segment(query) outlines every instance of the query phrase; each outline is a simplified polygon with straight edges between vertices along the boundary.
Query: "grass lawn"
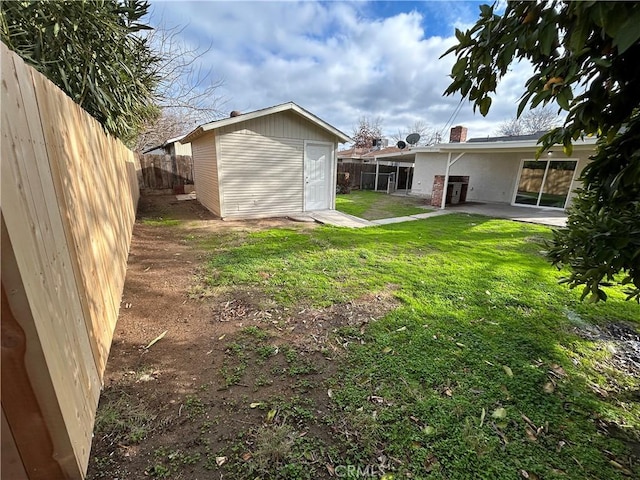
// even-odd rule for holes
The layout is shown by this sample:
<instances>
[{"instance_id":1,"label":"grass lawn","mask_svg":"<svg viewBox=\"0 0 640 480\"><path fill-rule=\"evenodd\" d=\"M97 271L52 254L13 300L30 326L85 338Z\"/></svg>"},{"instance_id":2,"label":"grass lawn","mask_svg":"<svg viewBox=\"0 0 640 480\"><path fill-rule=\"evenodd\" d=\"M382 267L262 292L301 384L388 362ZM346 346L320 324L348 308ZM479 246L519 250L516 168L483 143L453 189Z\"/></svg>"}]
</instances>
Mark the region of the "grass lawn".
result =
<instances>
[{"instance_id":1,"label":"grass lawn","mask_svg":"<svg viewBox=\"0 0 640 480\"><path fill-rule=\"evenodd\" d=\"M336 197L336 209L345 213L369 220L397 217L425 213L432 210L423 208L424 200L416 197L408 197L388 195L386 193L360 190L361 191L353 191L349 194L338 194Z\"/></svg>"},{"instance_id":2,"label":"grass lawn","mask_svg":"<svg viewBox=\"0 0 640 480\"><path fill-rule=\"evenodd\" d=\"M640 377L618 369L611 347L576 334L617 321L640 325L640 305L623 301L624 293L610 290L610 301L599 305L580 303L579 293L557 283L561 275L544 260L542 240L549 238L549 228L458 213L432 219L365 229L320 228L312 229L274 229L209 237L202 245L211 252L205 276L210 288L259 292L280 308L295 312L335 305L367 295L392 292L399 304L381 319L331 332L343 351L337 372L324 381L331 403L330 414L314 417L314 407L307 407L313 421L328 424L333 432L330 461L309 461L308 451L275 458L270 475L261 478L314 478L340 466L342 477L357 478L364 470L378 479L383 471L392 473L394 478L464 479L473 478L502 479L612 479L633 477L630 453L640 442ZM425 211L407 203L383 205L379 200L396 198L372 192L358 192L338 196L337 209L357 216L372 219ZM272 434L290 438L294 427L286 417ZM322 452L324 439L314 439L313 450ZM283 465L297 474L287 477Z\"/></svg>"}]
</instances>

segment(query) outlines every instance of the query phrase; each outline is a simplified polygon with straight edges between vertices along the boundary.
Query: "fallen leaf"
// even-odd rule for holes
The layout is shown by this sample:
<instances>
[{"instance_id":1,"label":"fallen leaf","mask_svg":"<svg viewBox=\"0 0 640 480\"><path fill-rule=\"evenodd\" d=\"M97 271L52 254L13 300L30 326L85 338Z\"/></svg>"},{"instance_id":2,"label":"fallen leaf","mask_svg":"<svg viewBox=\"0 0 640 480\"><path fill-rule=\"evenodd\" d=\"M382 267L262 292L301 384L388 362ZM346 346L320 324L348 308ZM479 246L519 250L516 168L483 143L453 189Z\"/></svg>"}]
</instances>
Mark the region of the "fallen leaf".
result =
<instances>
[{"instance_id":1,"label":"fallen leaf","mask_svg":"<svg viewBox=\"0 0 640 480\"><path fill-rule=\"evenodd\" d=\"M250 404L250 408L253 409L254 409L263 405L263 403L261 402L254 402Z\"/></svg>"},{"instance_id":2,"label":"fallen leaf","mask_svg":"<svg viewBox=\"0 0 640 480\"><path fill-rule=\"evenodd\" d=\"M513 373L510 367L506 365L503 365L503 369L507 375L507 376L512 377L513 377Z\"/></svg>"},{"instance_id":3,"label":"fallen leaf","mask_svg":"<svg viewBox=\"0 0 640 480\"><path fill-rule=\"evenodd\" d=\"M559 365L555 363L551 365L551 369L553 373L560 377L562 377L566 376L566 373L564 369Z\"/></svg>"},{"instance_id":4,"label":"fallen leaf","mask_svg":"<svg viewBox=\"0 0 640 480\"><path fill-rule=\"evenodd\" d=\"M390 347L385 347L382 351L382 353L387 354L391 353L394 350Z\"/></svg>"},{"instance_id":5,"label":"fallen leaf","mask_svg":"<svg viewBox=\"0 0 640 480\"><path fill-rule=\"evenodd\" d=\"M242 457L243 460L246 461L250 460L252 457L252 456L251 452L247 452L243 454Z\"/></svg>"},{"instance_id":6,"label":"fallen leaf","mask_svg":"<svg viewBox=\"0 0 640 480\"><path fill-rule=\"evenodd\" d=\"M543 390L544 392L549 394L554 392L555 391L555 387L553 383L552 382L548 382L544 384Z\"/></svg>"},{"instance_id":7,"label":"fallen leaf","mask_svg":"<svg viewBox=\"0 0 640 480\"><path fill-rule=\"evenodd\" d=\"M444 394L449 397L452 397L452 390L448 388L447 387L444 391Z\"/></svg>"},{"instance_id":8,"label":"fallen leaf","mask_svg":"<svg viewBox=\"0 0 640 480\"><path fill-rule=\"evenodd\" d=\"M490 296L491 294L492 293L488 290L486 290L485 293Z\"/></svg>"},{"instance_id":9,"label":"fallen leaf","mask_svg":"<svg viewBox=\"0 0 640 480\"><path fill-rule=\"evenodd\" d=\"M481 412L480 423L480 427L482 427L485 419L486 413L486 411L484 407L483 407Z\"/></svg>"},{"instance_id":10,"label":"fallen leaf","mask_svg":"<svg viewBox=\"0 0 640 480\"><path fill-rule=\"evenodd\" d=\"M160 340L167 334L168 330L166 330L150 342L145 348L145 350L148 349Z\"/></svg>"},{"instance_id":11,"label":"fallen leaf","mask_svg":"<svg viewBox=\"0 0 640 480\"><path fill-rule=\"evenodd\" d=\"M274 419L277 413L277 409L273 409L269 411L266 416L266 421L267 423L271 423Z\"/></svg>"},{"instance_id":12,"label":"fallen leaf","mask_svg":"<svg viewBox=\"0 0 640 480\"><path fill-rule=\"evenodd\" d=\"M330 476L335 476L335 469L332 465L328 464L325 464L326 467L328 472L329 472Z\"/></svg>"},{"instance_id":13,"label":"fallen leaf","mask_svg":"<svg viewBox=\"0 0 640 480\"><path fill-rule=\"evenodd\" d=\"M225 456L219 456L221 457L216 457L215 459L217 466L221 466L225 464L227 462L228 458Z\"/></svg>"},{"instance_id":14,"label":"fallen leaf","mask_svg":"<svg viewBox=\"0 0 640 480\"><path fill-rule=\"evenodd\" d=\"M502 419L506 418L507 414L506 409L502 407L500 407L495 410L494 411L491 416L496 419Z\"/></svg>"},{"instance_id":15,"label":"fallen leaf","mask_svg":"<svg viewBox=\"0 0 640 480\"><path fill-rule=\"evenodd\" d=\"M456 345L461 348L465 348L465 344L458 342L456 342Z\"/></svg>"},{"instance_id":16,"label":"fallen leaf","mask_svg":"<svg viewBox=\"0 0 640 480\"><path fill-rule=\"evenodd\" d=\"M621 471L626 475L631 476L633 475L633 472L632 472L616 461L614 460L610 460L610 464Z\"/></svg>"},{"instance_id":17,"label":"fallen leaf","mask_svg":"<svg viewBox=\"0 0 640 480\"><path fill-rule=\"evenodd\" d=\"M327 392L328 397L331 398L333 397L333 393L332 389L328 389Z\"/></svg>"},{"instance_id":18,"label":"fallen leaf","mask_svg":"<svg viewBox=\"0 0 640 480\"><path fill-rule=\"evenodd\" d=\"M218 338L219 341L224 339L226 336L226 334L224 334L219 337Z\"/></svg>"},{"instance_id":19,"label":"fallen leaf","mask_svg":"<svg viewBox=\"0 0 640 480\"><path fill-rule=\"evenodd\" d=\"M408 329L406 328L408 327L405 326L401 327L397 329L396 328L396 332L400 332L405 331Z\"/></svg>"},{"instance_id":20,"label":"fallen leaf","mask_svg":"<svg viewBox=\"0 0 640 480\"><path fill-rule=\"evenodd\" d=\"M525 429L526 435L528 440L533 442L537 441L536 431L535 433L530 427L526 427Z\"/></svg>"}]
</instances>

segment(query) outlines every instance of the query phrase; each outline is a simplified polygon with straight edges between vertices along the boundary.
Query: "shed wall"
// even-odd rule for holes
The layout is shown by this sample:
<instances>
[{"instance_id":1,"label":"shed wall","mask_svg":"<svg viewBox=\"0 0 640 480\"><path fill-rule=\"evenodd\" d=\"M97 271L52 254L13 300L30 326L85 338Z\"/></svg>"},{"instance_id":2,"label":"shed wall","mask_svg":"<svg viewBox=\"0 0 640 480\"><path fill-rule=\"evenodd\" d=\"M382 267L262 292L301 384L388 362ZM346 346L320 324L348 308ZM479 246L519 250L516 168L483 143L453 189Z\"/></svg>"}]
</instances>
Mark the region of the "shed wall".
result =
<instances>
[{"instance_id":1,"label":"shed wall","mask_svg":"<svg viewBox=\"0 0 640 480\"><path fill-rule=\"evenodd\" d=\"M216 135L214 131L210 131L196 139L191 144L193 153L194 175L195 188L198 201L216 215L222 216L220 200L220 193L216 145Z\"/></svg>"},{"instance_id":2,"label":"shed wall","mask_svg":"<svg viewBox=\"0 0 640 480\"><path fill-rule=\"evenodd\" d=\"M216 129L221 134L235 133L244 134L256 134L268 137L306 140L329 141L338 144L338 139L323 128L290 111L285 111L230 125Z\"/></svg>"},{"instance_id":3,"label":"shed wall","mask_svg":"<svg viewBox=\"0 0 640 480\"><path fill-rule=\"evenodd\" d=\"M221 189L221 216L231 218L255 218L271 216L280 216L304 211L304 140L331 142L337 148L338 139L324 129L292 112L277 113L216 129L219 145L219 155L218 164ZM335 174L327 180L332 182L335 190Z\"/></svg>"},{"instance_id":4,"label":"shed wall","mask_svg":"<svg viewBox=\"0 0 640 480\"><path fill-rule=\"evenodd\" d=\"M220 182L224 185L222 217L241 218L285 215L303 210L303 140L265 137L254 134L230 133L220 137L221 156L220 161Z\"/></svg>"}]
</instances>

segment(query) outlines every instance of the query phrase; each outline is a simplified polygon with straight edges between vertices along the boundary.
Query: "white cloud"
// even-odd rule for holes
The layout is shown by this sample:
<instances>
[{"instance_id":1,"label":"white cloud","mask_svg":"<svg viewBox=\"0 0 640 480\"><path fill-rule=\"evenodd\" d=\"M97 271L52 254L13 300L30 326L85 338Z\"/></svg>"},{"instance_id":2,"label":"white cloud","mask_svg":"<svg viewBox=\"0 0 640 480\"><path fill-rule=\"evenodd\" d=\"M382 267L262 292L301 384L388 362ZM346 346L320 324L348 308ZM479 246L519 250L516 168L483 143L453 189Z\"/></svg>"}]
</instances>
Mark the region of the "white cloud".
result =
<instances>
[{"instance_id":1,"label":"white cloud","mask_svg":"<svg viewBox=\"0 0 640 480\"><path fill-rule=\"evenodd\" d=\"M182 34L187 43L213 47L201 60L225 81L220 93L229 99L228 109L248 111L292 100L348 134L360 116L382 117L384 130L390 134L418 119L441 129L459 103L460 97L443 97L454 56L438 59L454 42L453 25L470 25L477 14L477 7L458 2L416 4L385 18L377 18L369 13L377 4L333 2L155 2L155 22L161 12L166 25L190 23ZM470 127L470 136L483 136L494 132L497 123L513 115L528 74L526 65L516 65L501 85L488 120L474 114L466 101L453 123ZM428 36L436 27L449 32L447 36Z\"/></svg>"}]
</instances>

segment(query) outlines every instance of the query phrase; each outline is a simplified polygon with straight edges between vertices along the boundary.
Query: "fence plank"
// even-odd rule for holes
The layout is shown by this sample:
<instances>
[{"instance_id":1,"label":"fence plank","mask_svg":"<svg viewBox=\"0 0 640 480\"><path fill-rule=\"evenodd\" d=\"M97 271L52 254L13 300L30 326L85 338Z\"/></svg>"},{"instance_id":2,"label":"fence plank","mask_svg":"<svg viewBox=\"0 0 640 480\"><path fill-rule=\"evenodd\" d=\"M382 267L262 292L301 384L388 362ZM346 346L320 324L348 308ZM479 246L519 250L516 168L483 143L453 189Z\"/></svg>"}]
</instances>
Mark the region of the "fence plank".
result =
<instances>
[{"instance_id":1,"label":"fence plank","mask_svg":"<svg viewBox=\"0 0 640 480\"><path fill-rule=\"evenodd\" d=\"M142 174L140 189L157 190L174 189L181 186L193 184L193 161L191 156L177 155L164 155L138 154Z\"/></svg>"},{"instance_id":2,"label":"fence plank","mask_svg":"<svg viewBox=\"0 0 640 480\"><path fill-rule=\"evenodd\" d=\"M55 426L61 420L71 441L72 452L64 441L55 445L54 456L60 458L68 475L75 477L81 469L80 464L88 459L94 411L100 385L79 306L75 282L71 276L71 262L65 241L55 195L45 171L47 162L32 84L28 81L26 67L21 60L14 61L13 55L2 55L3 88L2 95L2 129L4 140L2 144L2 214L11 243L18 246L15 250L16 262L20 271L32 316L21 320L25 322L33 321L35 338L31 336L27 341L31 353L40 347L46 362L44 368L38 356L29 356L24 360L34 388L41 400L55 398L55 402L41 401L40 406L48 422ZM5 281L5 255L3 255L3 284ZM25 331L31 331L25 324L20 324ZM46 374L51 382L41 381ZM10 425L15 426L12 418L8 418Z\"/></svg>"},{"instance_id":3,"label":"fence plank","mask_svg":"<svg viewBox=\"0 0 640 480\"><path fill-rule=\"evenodd\" d=\"M116 139L106 134L100 125L54 85L0 43L2 66L2 140L1 144L2 160L2 268L3 314L13 315L15 339L23 338L24 350L12 359L15 368L2 369L3 384L17 388L3 390L2 405L29 478L83 478L87 469L95 413L124 285L128 253L139 193L139 163L135 155ZM30 390L35 400L30 404L19 400L28 396Z\"/></svg>"}]
</instances>

